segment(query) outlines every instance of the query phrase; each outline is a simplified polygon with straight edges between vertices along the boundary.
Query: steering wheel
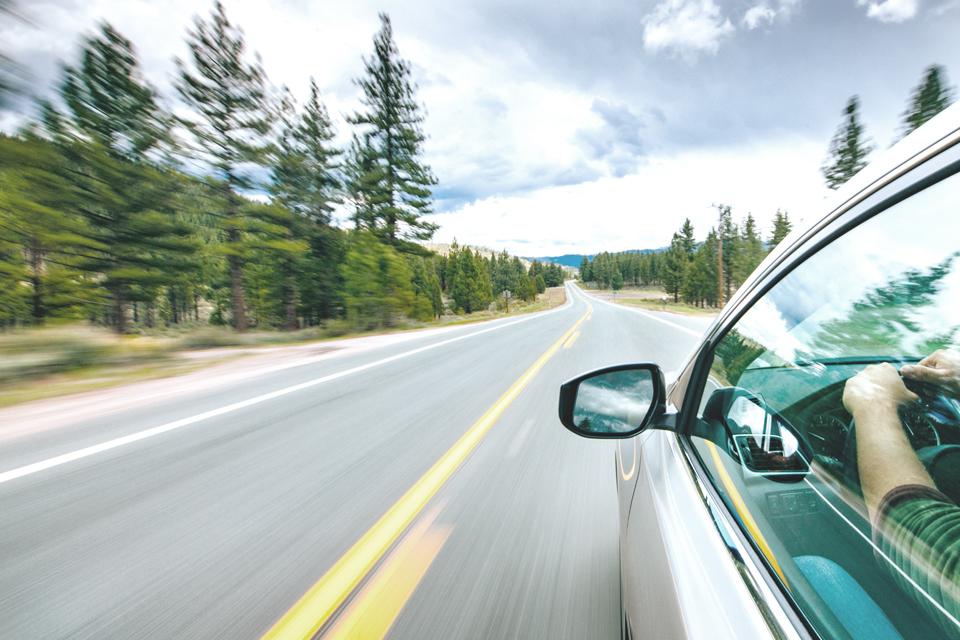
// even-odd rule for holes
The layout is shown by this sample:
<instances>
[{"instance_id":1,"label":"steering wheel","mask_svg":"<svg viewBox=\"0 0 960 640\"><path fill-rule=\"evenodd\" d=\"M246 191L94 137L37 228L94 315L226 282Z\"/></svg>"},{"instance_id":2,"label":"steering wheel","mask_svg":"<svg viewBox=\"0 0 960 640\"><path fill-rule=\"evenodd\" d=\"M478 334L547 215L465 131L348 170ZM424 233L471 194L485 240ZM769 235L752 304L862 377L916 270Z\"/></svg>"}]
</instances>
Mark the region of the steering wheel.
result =
<instances>
[{"instance_id":1,"label":"steering wheel","mask_svg":"<svg viewBox=\"0 0 960 640\"><path fill-rule=\"evenodd\" d=\"M960 425L960 415L955 406L943 397L942 389L933 384L905 379L904 384L918 396L918 400L908 405L903 405L898 412L903 425L918 457L927 469L937 486L947 495L955 500L960 499L960 444L943 444L937 423L953 422ZM856 450L856 426L852 417L848 425L843 452L843 477L847 486L861 493ZM931 415L940 419L934 421ZM927 421L926 426L920 421Z\"/></svg>"}]
</instances>

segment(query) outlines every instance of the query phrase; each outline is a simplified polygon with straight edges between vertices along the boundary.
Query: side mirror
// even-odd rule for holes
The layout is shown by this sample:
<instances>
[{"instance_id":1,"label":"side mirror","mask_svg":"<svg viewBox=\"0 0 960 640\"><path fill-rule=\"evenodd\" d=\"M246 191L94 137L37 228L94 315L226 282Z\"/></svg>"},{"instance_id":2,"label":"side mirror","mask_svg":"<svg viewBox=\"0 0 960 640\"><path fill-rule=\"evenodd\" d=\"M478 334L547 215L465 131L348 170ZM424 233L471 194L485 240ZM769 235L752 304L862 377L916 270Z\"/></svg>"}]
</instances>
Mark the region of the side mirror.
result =
<instances>
[{"instance_id":1,"label":"side mirror","mask_svg":"<svg viewBox=\"0 0 960 640\"><path fill-rule=\"evenodd\" d=\"M701 433L694 433L712 440L728 451L731 456L740 463L746 474L787 481L801 480L810 470L809 461L813 459L813 453L808 443L786 419L767 405L760 396L739 387L724 387L714 391L708 399L703 412L704 425L718 425L721 429L701 427ZM706 434L707 429L715 433L711 436Z\"/></svg>"},{"instance_id":2,"label":"side mirror","mask_svg":"<svg viewBox=\"0 0 960 640\"><path fill-rule=\"evenodd\" d=\"M628 438L642 431L650 425L653 419L665 413L665 386L662 372L657 365L649 363L612 366L581 375L563 384L560 389L559 410L560 421L569 430L581 436L591 438Z\"/></svg>"}]
</instances>

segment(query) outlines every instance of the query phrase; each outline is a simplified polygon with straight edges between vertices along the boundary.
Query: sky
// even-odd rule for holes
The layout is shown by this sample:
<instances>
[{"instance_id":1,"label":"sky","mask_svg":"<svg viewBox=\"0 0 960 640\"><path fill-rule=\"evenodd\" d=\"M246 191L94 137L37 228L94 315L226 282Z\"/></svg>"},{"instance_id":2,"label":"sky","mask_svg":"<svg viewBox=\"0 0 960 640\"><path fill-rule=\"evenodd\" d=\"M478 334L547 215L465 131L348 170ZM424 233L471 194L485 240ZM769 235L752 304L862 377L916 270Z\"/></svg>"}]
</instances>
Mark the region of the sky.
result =
<instances>
[{"instance_id":1,"label":"sky","mask_svg":"<svg viewBox=\"0 0 960 640\"><path fill-rule=\"evenodd\" d=\"M827 194L819 171L849 95L860 95L867 135L879 150L897 139L900 117L926 66L942 64L952 85L960 75L960 0L526 0L379 0L224 0L228 15L246 34L248 46L260 55L270 81L305 99L310 77L315 77L344 144L350 133L345 117L360 106L355 80L362 72L382 10L390 14L401 55L410 61L426 115L424 157L438 178L434 221L440 225L435 239L505 250L526 257L663 247L687 216L702 239L715 218L714 204L730 204L737 219L752 212L766 233L778 207L797 220L820 214ZM55 89L61 63L75 61L83 38L105 19L135 43L146 76L175 109L174 58L186 56L184 36L196 13L208 14L211 6L195 0L31 0L17 4L25 20L0 18L0 47L26 71L33 94L46 97ZM11 131L31 115L31 102L22 100L0 116L0 128Z\"/></svg>"}]
</instances>

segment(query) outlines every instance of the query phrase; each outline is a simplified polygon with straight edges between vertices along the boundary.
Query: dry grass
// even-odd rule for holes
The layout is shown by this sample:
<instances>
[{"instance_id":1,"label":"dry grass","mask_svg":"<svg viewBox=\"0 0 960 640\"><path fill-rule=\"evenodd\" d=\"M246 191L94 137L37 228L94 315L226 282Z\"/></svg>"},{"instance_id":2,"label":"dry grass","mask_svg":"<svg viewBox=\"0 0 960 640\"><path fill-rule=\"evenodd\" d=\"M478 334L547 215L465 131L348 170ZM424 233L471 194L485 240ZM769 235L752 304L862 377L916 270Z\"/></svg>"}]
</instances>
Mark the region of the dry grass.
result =
<instances>
[{"instance_id":1,"label":"dry grass","mask_svg":"<svg viewBox=\"0 0 960 640\"><path fill-rule=\"evenodd\" d=\"M550 309L565 303L564 287L549 289L534 302L514 304L509 311L485 311L464 316L450 315L428 323L407 322L400 326L373 332L352 332L346 322L334 321L323 326L291 332L254 332L239 334L227 328L206 326L187 330L159 332L155 335L119 336L105 329L81 325L67 325L43 329L19 330L0 335L0 407L152 379L181 375L249 352L250 348L323 342L344 338L403 332L426 328L467 324ZM209 353L186 356L200 349L212 349Z\"/></svg>"}]
</instances>

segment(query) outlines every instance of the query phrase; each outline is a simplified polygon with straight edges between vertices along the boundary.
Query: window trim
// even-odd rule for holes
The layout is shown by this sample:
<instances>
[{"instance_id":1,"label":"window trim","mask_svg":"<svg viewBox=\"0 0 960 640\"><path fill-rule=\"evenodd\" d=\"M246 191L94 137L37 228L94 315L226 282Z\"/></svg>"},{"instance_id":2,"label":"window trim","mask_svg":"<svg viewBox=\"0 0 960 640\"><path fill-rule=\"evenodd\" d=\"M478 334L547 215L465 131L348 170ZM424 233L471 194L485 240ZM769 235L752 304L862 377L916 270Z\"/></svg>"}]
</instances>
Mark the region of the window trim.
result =
<instances>
[{"instance_id":1,"label":"window trim","mask_svg":"<svg viewBox=\"0 0 960 640\"><path fill-rule=\"evenodd\" d=\"M858 194L859 198L850 199L799 238L744 291L734 298L732 307L724 310L687 366L690 374L686 382L678 418L677 438L680 448L722 535L733 534L740 548L730 550L735 563L744 564L750 559L753 570L748 572L754 579L761 578L794 627L793 631L811 638L821 637L805 613L776 577L773 569L757 547L756 543L722 499L712 478L694 447L691 433L717 345L752 307L785 277L819 251L858 226L919 192L960 172L960 140L950 135L950 145L942 146L943 140L907 161L876 182L873 189L865 189ZM761 609L775 636L782 636L785 629L773 627L774 616L769 615L773 603L763 602ZM756 585L748 585L752 592L757 593ZM722 517L724 523L717 522L718 516Z\"/></svg>"}]
</instances>

